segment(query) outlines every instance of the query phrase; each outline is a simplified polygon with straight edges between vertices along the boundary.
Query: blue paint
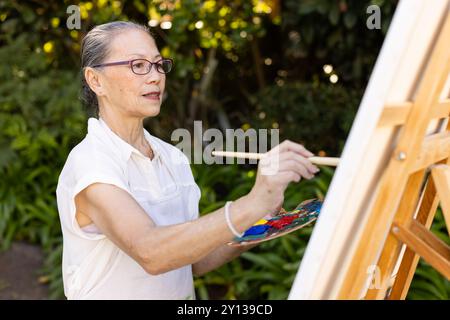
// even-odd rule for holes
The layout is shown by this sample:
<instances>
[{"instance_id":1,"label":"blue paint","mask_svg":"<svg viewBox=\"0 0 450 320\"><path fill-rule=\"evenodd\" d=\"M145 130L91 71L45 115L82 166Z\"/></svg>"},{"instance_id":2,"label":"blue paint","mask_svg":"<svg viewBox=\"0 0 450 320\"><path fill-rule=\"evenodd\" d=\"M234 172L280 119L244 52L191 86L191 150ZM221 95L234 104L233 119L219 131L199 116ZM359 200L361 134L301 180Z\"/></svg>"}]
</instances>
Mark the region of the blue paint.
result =
<instances>
[{"instance_id":1,"label":"blue paint","mask_svg":"<svg viewBox=\"0 0 450 320\"><path fill-rule=\"evenodd\" d=\"M243 237L249 236L252 235L259 235L264 233L269 229L272 227L268 225L257 225L251 227L244 233Z\"/></svg>"},{"instance_id":2,"label":"blue paint","mask_svg":"<svg viewBox=\"0 0 450 320\"><path fill-rule=\"evenodd\" d=\"M297 209L298 210L305 210L311 212L320 212L322 205L322 201L318 200L313 200L315 201L311 201L311 202L304 205L300 205Z\"/></svg>"}]
</instances>

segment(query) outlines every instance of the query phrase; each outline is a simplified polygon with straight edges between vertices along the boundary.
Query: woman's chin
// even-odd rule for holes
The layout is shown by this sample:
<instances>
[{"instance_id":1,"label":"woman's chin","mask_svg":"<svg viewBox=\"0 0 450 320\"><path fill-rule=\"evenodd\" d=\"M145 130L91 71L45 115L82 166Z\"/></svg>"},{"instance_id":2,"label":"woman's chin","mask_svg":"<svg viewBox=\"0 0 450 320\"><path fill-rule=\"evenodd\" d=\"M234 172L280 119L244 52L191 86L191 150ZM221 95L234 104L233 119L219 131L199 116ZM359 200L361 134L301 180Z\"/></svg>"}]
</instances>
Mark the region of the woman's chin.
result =
<instances>
[{"instance_id":1,"label":"woman's chin","mask_svg":"<svg viewBox=\"0 0 450 320\"><path fill-rule=\"evenodd\" d=\"M160 112L161 106L161 104L157 102L155 103L150 103L146 102L148 103L142 103L136 104L127 108L128 113L133 115L133 116L146 118L147 117L153 117L157 116Z\"/></svg>"},{"instance_id":2,"label":"woman's chin","mask_svg":"<svg viewBox=\"0 0 450 320\"><path fill-rule=\"evenodd\" d=\"M145 106L142 110L146 117L152 117L157 116L160 112L160 110L161 108L159 104L154 104L156 105L149 105Z\"/></svg>"}]
</instances>

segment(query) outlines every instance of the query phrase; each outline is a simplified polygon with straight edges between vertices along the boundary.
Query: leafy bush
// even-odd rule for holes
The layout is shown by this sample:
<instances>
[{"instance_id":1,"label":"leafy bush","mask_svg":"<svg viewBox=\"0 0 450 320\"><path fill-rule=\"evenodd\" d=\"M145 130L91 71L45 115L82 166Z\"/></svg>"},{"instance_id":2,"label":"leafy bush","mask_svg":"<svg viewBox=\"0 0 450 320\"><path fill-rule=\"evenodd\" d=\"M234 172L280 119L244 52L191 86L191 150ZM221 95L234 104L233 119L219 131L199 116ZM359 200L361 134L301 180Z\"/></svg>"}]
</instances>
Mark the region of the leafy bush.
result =
<instances>
[{"instance_id":1,"label":"leafy bush","mask_svg":"<svg viewBox=\"0 0 450 320\"><path fill-rule=\"evenodd\" d=\"M283 46L285 65L283 69L289 71L289 77L306 81L324 78L328 76L320 73L322 65L329 64L333 66L332 73L336 73L347 88L363 88L367 82L385 34L389 26L398 1L386 0L372 0L368 1L354 0L333 1L323 0L288 0L284 1L285 11L283 9L281 42ZM366 12L367 7L374 4L379 5L381 13L381 30L369 30L366 26L366 22L369 15Z\"/></svg>"},{"instance_id":2,"label":"leafy bush","mask_svg":"<svg viewBox=\"0 0 450 320\"><path fill-rule=\"evenodd\" d=\"M13 240L24 240L42 245L47 255L46 271L56 296L60 296L61 272L61 234L56 202L55 192L58 177L69 151L84 136L86 118L78 100L79 81L71 71L47 68L46 56L41 52L34 52L30 50L24 37L19 37L8 45L0 48L0 59L9 63L0 64L0 173L2 180L0 187L0 246L2 250L7 249Z\"/></svg>"},{"instance_id":3,"label":"leafy bush","mask_svg":"<svg viewBox=\"0 0 450 320\"><path fill-rule=\"evenodd\" d=\"M329 84L292 82L281 86L276 85L267 87L251 99L254 106L254 116L250 121L255 128L269 128L275 126L279 128L280 140L288 139L302 143L310 150L315 153L323 151L332 156L338 156L343 147L362 95L359 91L346 89L342 86Z\"/></svg>"}]
</instances>

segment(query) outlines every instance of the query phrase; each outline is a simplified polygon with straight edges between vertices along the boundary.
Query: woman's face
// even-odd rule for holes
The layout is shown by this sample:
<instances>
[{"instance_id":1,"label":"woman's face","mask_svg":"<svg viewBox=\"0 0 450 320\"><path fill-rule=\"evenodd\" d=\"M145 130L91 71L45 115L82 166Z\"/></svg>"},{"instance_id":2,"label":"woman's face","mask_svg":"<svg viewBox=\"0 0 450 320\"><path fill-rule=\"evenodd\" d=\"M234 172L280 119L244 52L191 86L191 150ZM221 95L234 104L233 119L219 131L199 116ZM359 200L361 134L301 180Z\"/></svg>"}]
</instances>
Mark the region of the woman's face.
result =
<instances>
[{"instance_id":1,"label":"woman's face","mask_svg":"<svg viewBox=\"0 0 450 320\"><path fill-rule=\"evenodd\" d=\"M120 112L129 116L138 117L149 117L159 115L163 94L165 87L165 75L156 71L155 65L153 65L150 72L145 75L138 75L133 73L129 65L107 66L100 71L98 80L101 85L100 95L97 92L100 108L103 105L110 106ZM119 33L113 39L110 45L110 52L104 63L124 61L141 58L154 62L161 60L161 56L153 38L145 32L137 29L130 29Z\"/></svg>"}]
</instances>

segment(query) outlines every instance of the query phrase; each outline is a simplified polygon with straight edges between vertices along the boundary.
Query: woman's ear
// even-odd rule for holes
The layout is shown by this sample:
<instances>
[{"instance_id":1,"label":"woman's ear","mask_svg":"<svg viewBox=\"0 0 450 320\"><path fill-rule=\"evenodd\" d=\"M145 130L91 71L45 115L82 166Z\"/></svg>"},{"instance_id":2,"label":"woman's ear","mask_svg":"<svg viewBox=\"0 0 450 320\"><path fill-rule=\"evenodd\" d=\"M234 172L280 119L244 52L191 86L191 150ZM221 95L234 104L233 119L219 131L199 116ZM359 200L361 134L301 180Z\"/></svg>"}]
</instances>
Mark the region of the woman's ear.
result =
<instances>
[{"instance_id":1,"label":"woman's ear","mask_svg":"<svg viewBox=\"0 0 450 320\"><path fill-rule=\"evenodd\" d=\"M94 69L90 67L86 67L84 70L84 75L86 82L93 92L95 92L97 96L102 96L104 95L102 86L99 73Z\"/></svg>"}]
</instances>

